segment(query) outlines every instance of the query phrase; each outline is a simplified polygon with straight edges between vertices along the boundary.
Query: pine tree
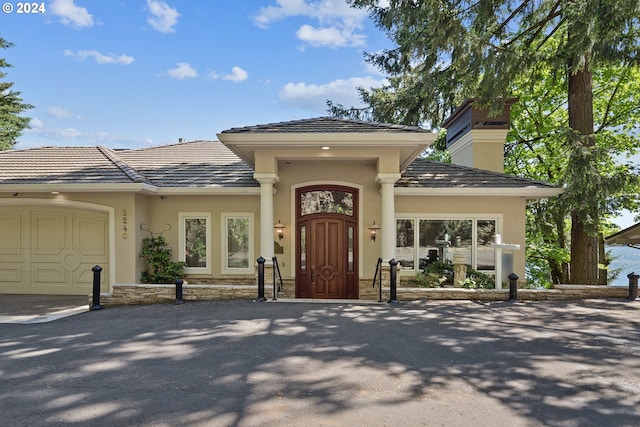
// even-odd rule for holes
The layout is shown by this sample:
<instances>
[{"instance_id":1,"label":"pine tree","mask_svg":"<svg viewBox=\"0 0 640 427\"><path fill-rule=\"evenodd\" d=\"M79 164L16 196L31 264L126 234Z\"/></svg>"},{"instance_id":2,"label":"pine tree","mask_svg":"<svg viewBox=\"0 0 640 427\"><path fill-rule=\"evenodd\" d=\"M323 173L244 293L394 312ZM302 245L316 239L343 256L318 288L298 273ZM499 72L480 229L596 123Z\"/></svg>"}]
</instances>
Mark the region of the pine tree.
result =
<instances>
[{"instance_id":1,"label":"pine tree","mask_svg":"<svg viewBox=\"0 0 640 427\"><path fill-rule=\"evenodd\" d=\"M23 130L29 128L30 118L20 116L20 114L34 106L23 103L20 93L12 90L14 83L1 81L6 77L6 72L0 71L0 150L5 150L9 149L15 145ZM0 49L6 49L14 46L13 44L0 37ZM0 70L12 67L4 58L0 58Z\"/></svg>"},{"instance_id":2,"label":"pine tree","mask_svg":"<svg viewBox=\"0 0 640 427\"><path fill-rule=\"evenodd\" d=\"M361 88L360 95L369 108L365 113L377 120L413 125L428 123L437 127L447 115L466 98L478 97L482 106L498 110L503 99L513 96L514 82L530 71L534 65L543 62L561 73L566 90L567 123L561 128L569 157L564 179L568 191L562 196L570 207L571 229L571 261L570 282L575 283L598 284L598 262L599 200L606 191L598 173L598 150L594 134L593 89L592 75L594 67L606 64L638 68L640 61L640 3L636 0L479 0L390 0L386 6L377 0L351 0L352 6L368 9L377 26L398 46L380 53L367 54L365 58L388 74L389 86L369 90ZM332 114L362 115L362 111L347 109L328 103ZM547 49L552 44L558 48Z\"/></svg>"}]
</instances>

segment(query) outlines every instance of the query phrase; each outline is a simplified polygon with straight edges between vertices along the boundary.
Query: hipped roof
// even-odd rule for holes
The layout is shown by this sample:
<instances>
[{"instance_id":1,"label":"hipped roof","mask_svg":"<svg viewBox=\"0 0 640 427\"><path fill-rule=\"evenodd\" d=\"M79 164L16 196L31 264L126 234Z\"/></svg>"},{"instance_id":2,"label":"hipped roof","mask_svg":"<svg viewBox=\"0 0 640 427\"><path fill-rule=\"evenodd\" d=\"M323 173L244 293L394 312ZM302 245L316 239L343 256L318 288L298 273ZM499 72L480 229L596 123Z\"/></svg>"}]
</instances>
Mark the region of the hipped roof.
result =
<instances>
[{"instance_id":1,"label":"hipped roof","mask_svg":"<svg viewBox=\"0 0 640 427\"><path fill-rule=\"evenodd\" d=\"M0 152L0 191L12 192L61 191L92 191L97 192L140 191L183 194L209 192L259 194L259 184L253 177L254 172L250 162L237 154L233 149L250 150L254 143L272 145L286 151L286 147L301 140L317 144L329 140L365 149L369 146L400 145L411 150L422 147L434 138L433 132L417 127L396 125L328 117L316 118L234 128L221 132L220 136L232 141L194 141L142 149L114 150L103 146L93 147L47 147ZM499 194L536 198L559 194L561 190L546 183L472 168L417 159L419 151L406 157L400 180L396 184L397 194L430 194L475 195Z\"/></svg>"}]
</instances>

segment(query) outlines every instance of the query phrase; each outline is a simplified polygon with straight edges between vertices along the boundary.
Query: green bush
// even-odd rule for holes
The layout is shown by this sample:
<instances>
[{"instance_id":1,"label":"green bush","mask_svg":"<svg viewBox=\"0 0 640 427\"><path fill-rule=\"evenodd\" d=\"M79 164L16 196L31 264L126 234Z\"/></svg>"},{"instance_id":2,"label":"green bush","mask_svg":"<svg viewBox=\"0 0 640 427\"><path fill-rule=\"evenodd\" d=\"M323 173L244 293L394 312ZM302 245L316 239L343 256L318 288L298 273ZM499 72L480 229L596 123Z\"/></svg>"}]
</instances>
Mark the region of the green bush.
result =
<instances>
[{"instance_id":1,"label":"green bush","mask_svg":"<svg viewBox=\"0 0 640 427\"><path fill-rule=\"evenodd\" d=\"M481 288L484 289L491 289L495 288L495 278L491 276L473 269L468 265L467 268L467 277L461 284L462 288L477 289Z\"/></svg>"},{"instance_id":2,"label":"green bush","mask_svg":"<svg viewBox=\"0 0 640 427\"><path fill-rule=\"evenodd\" d=\"M185 262L175 262L171 261L172 250L162 235L157 237L149 237L143 239L143 246L139 257L146 260L149 269L142 272L141 277L142 283L147 283L170 284L183 277L184 272Z\"/></svg>"},{"instance_id":3,"label":"green bush","mask_svg":"<svg viewBox=\"0 0 640 427\"><path fill-rule=\"evenodd\" d=\"M417 287L434 287L453 286L454 274L453 269L453 265L448 262L435 261L426 266L421 274L419 272L413 282ZM471 265L467 265L467 279L459 284L465 288L478 288L491 289L495 287L495 279L491 276L473 269Z\"/></svg>"}]
</instances>

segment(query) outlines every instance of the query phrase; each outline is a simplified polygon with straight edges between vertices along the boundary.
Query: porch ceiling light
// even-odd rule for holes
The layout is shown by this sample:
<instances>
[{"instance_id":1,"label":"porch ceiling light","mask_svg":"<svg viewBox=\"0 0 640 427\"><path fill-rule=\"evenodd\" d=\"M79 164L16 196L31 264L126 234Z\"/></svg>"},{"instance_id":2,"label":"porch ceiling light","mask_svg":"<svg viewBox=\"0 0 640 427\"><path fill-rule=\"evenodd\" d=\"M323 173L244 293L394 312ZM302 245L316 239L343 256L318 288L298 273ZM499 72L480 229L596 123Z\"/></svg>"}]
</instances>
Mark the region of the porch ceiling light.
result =
<instances>
[{"instance_id":1,"label":"porch ceiling light","mask_svg":"<svg viewBox=\"0 0 640 427\"><path fill-rule=\"evenodd\" d=\"M281 240L283 239L283 232L286 227L278 220L278 223L274 225L274 229L275 229L278 236L278 239Z\"/></svg>"},{"instance_id":2,"label":"porch ceiling light","mask_svg":"<svg viewBox=\"0 0 640 427\"><path fill-rule=\"evenodd\" d=\"M370 232L370 236L371 240L375 241L379 230L380 230L380 226L377 225L374 220L372 224L372 225L369 226L368 229Z\"/></svg>"},{"instance_id":3,"label":"porch ceiling light","mask_svg":"<svg viewBox=\"0 0 640 427\"><path fill-rule=\"evenodd\" d=\"M321 149L327 151L325 150L330 150L331 147L329 146L322 146Z\"/></svg>"}]
</instances>

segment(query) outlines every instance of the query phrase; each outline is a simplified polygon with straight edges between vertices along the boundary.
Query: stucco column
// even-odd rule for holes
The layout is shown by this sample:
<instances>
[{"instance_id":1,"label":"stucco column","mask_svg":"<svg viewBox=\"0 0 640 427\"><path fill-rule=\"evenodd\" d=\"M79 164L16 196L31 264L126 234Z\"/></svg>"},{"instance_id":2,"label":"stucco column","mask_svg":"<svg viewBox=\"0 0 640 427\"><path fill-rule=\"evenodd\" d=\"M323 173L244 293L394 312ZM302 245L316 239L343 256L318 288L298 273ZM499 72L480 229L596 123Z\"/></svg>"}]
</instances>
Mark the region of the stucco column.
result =
<instances>
[{"instance_id":1,"label":"stucco column","mask_svg":"<svg viewBox=\"0 0 640 427\"><path fill-rule=\"evenodd\" d=\"M381 222L380 226L381 246L381 257L385 263L394 258L395 258L396 234L394 184L400 178L400 174L378 174L376 179L381 187Z\"/></svg>"},{"instance_id":2,"label":"stucco column","mask_svg":"<svg viewBox=\"0 0 640 427\"><path fill-rule=\"evenodd\" d=\"M274 253L274 247L273 228L274 224L273 203L274 184L278 182L278 178L276 174L261 174L255 173L254 177L260 184L260 255L266 259L266 264L271 264Z\"/></svg>"}]
</instances>

